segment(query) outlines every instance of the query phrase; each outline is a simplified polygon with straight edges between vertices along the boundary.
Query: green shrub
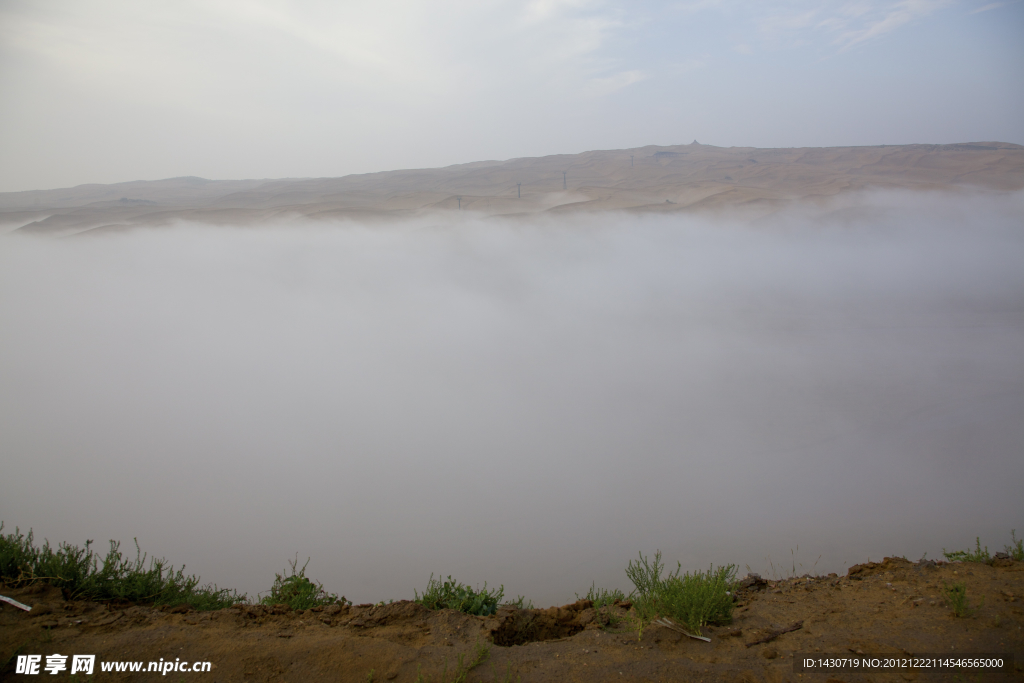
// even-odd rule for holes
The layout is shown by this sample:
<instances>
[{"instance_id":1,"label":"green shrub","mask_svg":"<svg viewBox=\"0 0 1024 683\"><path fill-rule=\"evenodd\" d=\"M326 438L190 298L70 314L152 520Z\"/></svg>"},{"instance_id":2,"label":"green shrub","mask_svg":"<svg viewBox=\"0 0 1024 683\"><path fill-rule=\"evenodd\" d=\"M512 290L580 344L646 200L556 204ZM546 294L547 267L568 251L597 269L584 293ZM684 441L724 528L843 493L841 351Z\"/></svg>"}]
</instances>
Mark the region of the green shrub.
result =
<instances>
[{"instance_id":1,"label":"green shrub","mask_svg":"<svg viewBox=\"0 0 1024 683\"><path fill-rule=\"evenodd\" d=\"M1011 537L1013 544L1005 546L1005 551L1013 560L1020 561L1024 561L1024 539L1017 539L1015 535L1015 530L1011 530Z\"/></svg>"},{"instance_id":2,"label":"green shrub","mask_svg":"<svg viewBox=\"0 0 1024 683\"><path fill-rule=\"evenodd\" d=\"M289 560L291 567L291 574L287 576L276 574L274 583L269 593L259 601L264 605L285 604L294 610L302 610L314 607L338 603L347 603L348 601L324 590L322 584L315 583L305 576L305 570L308 565L309 557L301 570L297 570L297 555L295 560Z\"/></svg>"},{"instance_id":3,"label":"green shrub","mask_svg":"<svg viewBox=\"0 0 1024 683\"><path fill-rule=\"evenodd\" d=\"M692 633L699 635L703 627L709 624L721 624L728 623L732 620L733 599L731 593L735 581L736 567L732 564L715 569L711 566L707 572L686 573L681 577L677 573L665 580L663 584L660 607L663 615L670 616L676 621L686 625Z\"/></svg>"},{"instance_id":4,"label":"green shrub","mask_svg":"<svg viewBox=\"0 0 1024 683\"><path fill-rule=\"evenodd\" d=\"M474 615L483 616L493 615L497 610L503 596L503 585L496 591L488 591L486 582L481 590L474 590L470 587L454 581L449 574L447 581L435 580L432 573L426 589L422 597L418 592L414 591L416 602L432 610L445 609L452 609Z\"/></svg>"},{"instance_id":5,"label":"green shrub","mask_svg":"<svg viewBox=\"0 0 1024 683\"><path fill-rule=\"evenodd\" d=\"M943 596L947 604L951 609L955 617L967 617L973 615L975 610L970 606L966 593L966 582L959 582L948 585L943 583Z\"/></svg>"},{"instance_id":6,"label":"green shrub","mask_svg":"<svg viewBox=\"0 0 1024 683\"><path fill-rule=\"evenodd\" d=\"M660 595L662 583L661 574L664 567L661 561L661 555L660 550L656 552L654 562L649 563L647 558L640 553L638 562L629 561L626 571L627 576L634 586L634 590L630 595L633 605L633 611L638 624L638 637L642 637L642 629L658 616L658 599Z\"/></svg>"},{"instance_id":7,"label":"green shrub","mask_svg":"<svg viewBox=\"0 0 1024 683\"><path fill-rule=\"evenodd\" d=\"M626 572L635 589L631 595L635 617L638 622L638 633L642 636L642 628L659 616L664 616L686 625L694 634L699 634L702 627L711 624L728 623L731 619L733 601L731 593L735 581L736 567L730 564L716 569L711 566L707 572L681 573L681 563L677 563L677 569L662 579L661 574L664 568L659 550L652 563L640 553L639 561L630 561Z\"/></svg>"},{"instance_id":8,"label":"green shrub","mask_svg":"<svg viewBox=\"0 0 1024 683\"><path fill-rule=\"evenodd\" d=\"M976 562L985 563L990 561L991 559L987 546L983 549L980 545L980 537L976 537L976 548L973 552L968 550L962 551L947 551L943 548L943 555L949 561Z\"/></svg>"},{"instance_id":9,"label":"green shrub","mask_svg":"<svg viewBox=\"0 0 1024 683\"><path fill-rule=\"evenodd\" d=\"M101 564L99 558L91 548L92 541L86 541L84 548L62 543L55 551L46 540L40 548L35 545L32 530L26 536L17 529L11 534L0 534L0 581L15 585L44 582L60 588L68 599L113 600L154 604L188 604L198 610L220 609L246 600L246 596L227 589L219 589L214 585L199 586L199 577L184 574L184 566L176 570L163 559L153 558L146 564L147 555L142 554L136 539L137 556L134 560L122 555L119 542L111 540L109 549Z\"/></svg>"}]
</instances>

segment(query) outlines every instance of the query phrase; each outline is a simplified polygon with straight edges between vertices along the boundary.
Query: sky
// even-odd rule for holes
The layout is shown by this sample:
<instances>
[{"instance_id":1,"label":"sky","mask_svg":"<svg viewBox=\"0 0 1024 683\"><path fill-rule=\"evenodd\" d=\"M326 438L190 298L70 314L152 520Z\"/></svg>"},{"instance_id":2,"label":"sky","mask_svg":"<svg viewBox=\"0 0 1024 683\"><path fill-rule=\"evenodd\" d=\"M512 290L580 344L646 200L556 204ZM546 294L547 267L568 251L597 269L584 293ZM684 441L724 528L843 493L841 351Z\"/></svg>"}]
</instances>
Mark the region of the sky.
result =
<instances>
[{"instance_id":1,"label":"sky","mask_svg":"<svg viewBox=\"0 0 1024 683\"><path fill-rule=\"evenodd\" d=\"M977 0L840 0L632 2L581 0L411 2L407 1L291 2L220 0L161 2L146 1L0 0L0 192L193 175L214 179L320 177L602 149L687 143L758 147L942 143L991 140L1024 144L1024 2Z\"/></svg>"}]
</instances>

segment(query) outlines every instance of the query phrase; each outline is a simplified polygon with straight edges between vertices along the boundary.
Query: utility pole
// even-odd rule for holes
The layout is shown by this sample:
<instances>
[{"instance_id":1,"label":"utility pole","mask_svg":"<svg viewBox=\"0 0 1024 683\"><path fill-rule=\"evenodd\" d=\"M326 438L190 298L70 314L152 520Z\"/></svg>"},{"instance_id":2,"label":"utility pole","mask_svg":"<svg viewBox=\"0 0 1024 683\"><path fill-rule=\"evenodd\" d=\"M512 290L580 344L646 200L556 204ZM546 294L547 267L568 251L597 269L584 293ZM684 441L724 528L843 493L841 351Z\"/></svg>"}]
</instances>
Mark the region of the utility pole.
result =
<instances>
[{"instance_id":1,"label":"utility pole","mask_svg":"<svg viewBox=\"0 0 1024 683\"><path fill-rule=\"evenodd\" d=\"M461 197L457 197L458 205L459 206L459 210L461 210Z\"/></svg>"},{"instance_id":2,"label":"utility pole","mask_svg":"<svg viewBox=\"0 0 1024 683\"><path fill-rule=\"evenodd\" d=\"M632 168L634 164L633 163L634 156L632 155L630 156L631 160L631 166Z\"/></svg>"},{"instance_id":3,"label":"utility pole","mask_svg":"<svg viewBox=\"0 0 1024 683\"><path fill-rule=\"evenodd\" d=\"M566 184L566 171L563 171L563 189L567 189Z\"/></svg>"},{"instance_id":4,"label":"utility pole","mask_svg":"<svg viewBox=\"0 0 1024 683\"><path fill-rule=\"evenodd\" d=\"M518 198L521 199L521 183L517 183L517 188Z\"/></svg>"}]
</instances>

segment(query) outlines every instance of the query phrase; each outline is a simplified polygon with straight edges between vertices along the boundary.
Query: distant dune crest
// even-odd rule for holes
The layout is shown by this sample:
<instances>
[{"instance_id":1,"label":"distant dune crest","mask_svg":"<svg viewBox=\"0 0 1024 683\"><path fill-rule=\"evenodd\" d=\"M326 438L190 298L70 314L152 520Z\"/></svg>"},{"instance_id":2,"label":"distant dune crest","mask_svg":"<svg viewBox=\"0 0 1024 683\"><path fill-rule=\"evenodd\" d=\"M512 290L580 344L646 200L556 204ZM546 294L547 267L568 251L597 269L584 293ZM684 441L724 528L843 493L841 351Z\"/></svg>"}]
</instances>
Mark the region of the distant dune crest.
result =
<instances>
[{"instance_id":1,"label":"distant dune crest","mask_svg":"<svg viewBox=\"0 0 1024 683\"><path fill-rule=\"evenodd\" d=\"M764 149L700 145L695 139L691 144L589 152L579 154L469 163L434 169L401 170L333 178L217 181L191 177L0 194L0 223L29 232L63 234L170 224L187 221L221 224L256 224L294 215L317 219L371 219L463 210L486 216L589 211L665 212L730 209L770 212L791 201L826 198L849 192L876 189L948 191L973 188L999 192L1024 190L1024 146L998 142L973 142L944 145L886 145L862 147Z\"/></svg>"}]
</instances>

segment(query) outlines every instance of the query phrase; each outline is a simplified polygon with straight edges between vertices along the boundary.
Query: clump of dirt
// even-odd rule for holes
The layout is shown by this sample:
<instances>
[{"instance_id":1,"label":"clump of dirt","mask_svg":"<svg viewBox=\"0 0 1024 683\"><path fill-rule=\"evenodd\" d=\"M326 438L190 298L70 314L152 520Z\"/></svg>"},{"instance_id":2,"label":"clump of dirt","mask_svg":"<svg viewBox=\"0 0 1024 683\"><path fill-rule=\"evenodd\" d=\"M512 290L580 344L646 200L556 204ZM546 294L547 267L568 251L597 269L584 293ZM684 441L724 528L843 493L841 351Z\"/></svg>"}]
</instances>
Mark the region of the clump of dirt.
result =
<instances>
[{"instance_id":1,"label":"clump of dirt","mask_svg":"<svg viewBox=\"0 0 1024 683\"><path fill-rule=\"evenodd\" d=\"M625 618L629 603L619 603L596 610L590 600L580 600L572 604L544 609L518 609L514 607L502 607L496 616L500 624L491 631L491 640L496 646L507 647L516 646L536 642L559 640L571 637L588 627L598 628L609 623L614 623Z\"/></svg>"},{"instance_id":2,"label":"clump of dirt","mask_svg":"<svg viewBox=\"0 0 1024 683\"><path fill-rule=\"evenodd\" d=\"M850 579L861 580L872 575L888 572L894 572L910 568L914 565L907 559L900 557L885 557L881 563L871 562L855 565L849 568L847 575ZM935 563L922 562L922 566L934 566Z\"/></svg>"},{"instance_id":3,"label":"clump of dirt","mask_svg":"<svg viewBox=\"0 0 1024 683\"><path fill-rule=\"evenodd\" d=\"M464 663L474 661L481 647L489 648L488 658L466 676L467 683L502 681L544 682L661 681L691 680L760 682L817 680L868 681L952 680L955 673L918 670L795 674L794 656L862 653L885 655L1009 653L1017 669L982 677L986 680L1024 680L1024 563L1002 558L992 564L909 562L899 557L853 566L846 576L802 577L774 580L748 576L737 589L733 624L704 631L711 643L693 640L667 627L649 624L638 638L628 602L596 609L586 600L558 607L522 610L507 605L488 618L447 610L431 611L410 600L381 605L334 605L295 612L284 605L239 605L213 612L196 612L186 605L157 607L66 600L59 590L43 585L1 589L1 593L33 607L28 613L6 604L0 605L0 678L31 681L40 677L14 674L17 655L52 655L95 654L94 680L152 681L157 674L144 671L149 661L211 662L211 674L176 674L166 680L251 681L266 682L319 680L365 682L372 670L374 681L439 681L447 666L449 683L461 655ZM963 582L974 610L969 618L955 618L943 598L944 586ZM142 672L103 673L102 662L142 662ZM48 680L68 680L70 670L52 676L41 670Z\"/></svg>"}]
</instances>

